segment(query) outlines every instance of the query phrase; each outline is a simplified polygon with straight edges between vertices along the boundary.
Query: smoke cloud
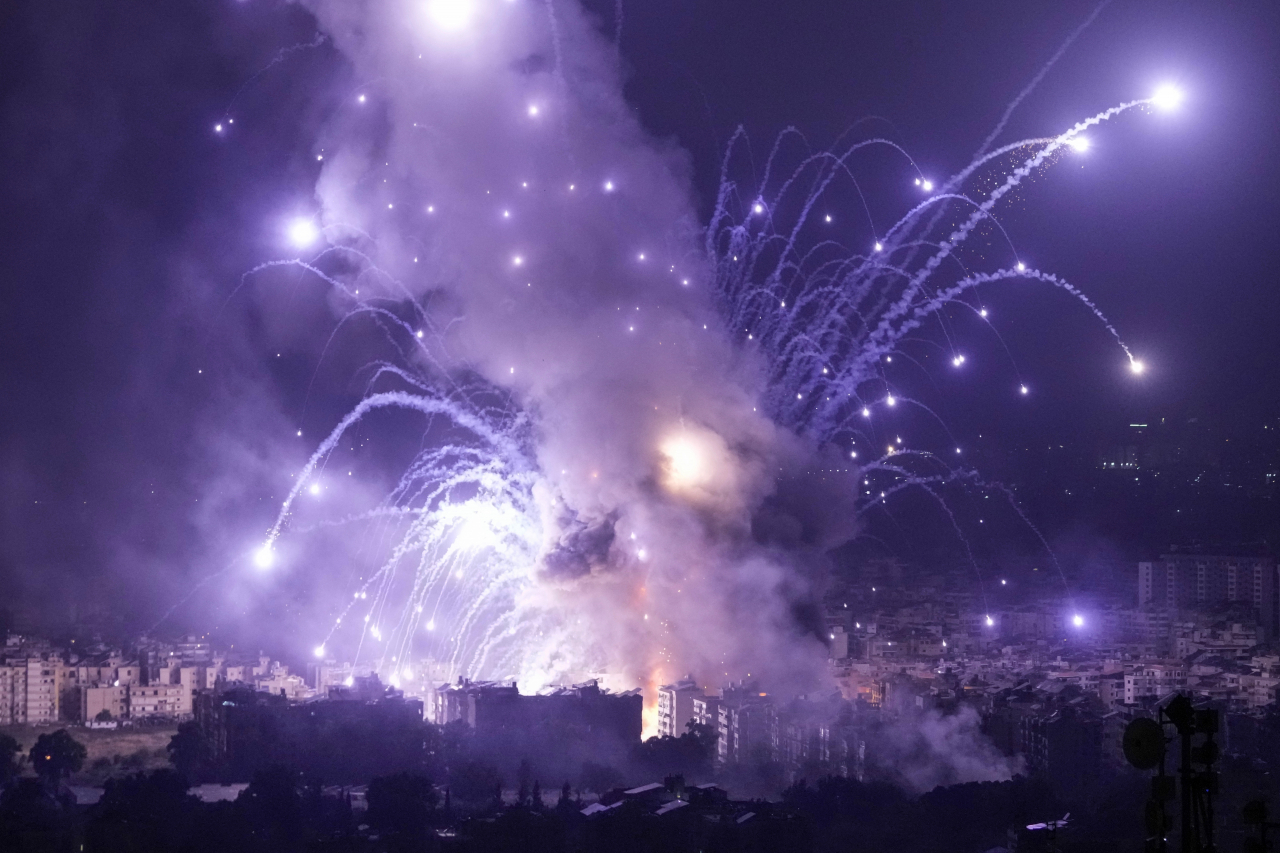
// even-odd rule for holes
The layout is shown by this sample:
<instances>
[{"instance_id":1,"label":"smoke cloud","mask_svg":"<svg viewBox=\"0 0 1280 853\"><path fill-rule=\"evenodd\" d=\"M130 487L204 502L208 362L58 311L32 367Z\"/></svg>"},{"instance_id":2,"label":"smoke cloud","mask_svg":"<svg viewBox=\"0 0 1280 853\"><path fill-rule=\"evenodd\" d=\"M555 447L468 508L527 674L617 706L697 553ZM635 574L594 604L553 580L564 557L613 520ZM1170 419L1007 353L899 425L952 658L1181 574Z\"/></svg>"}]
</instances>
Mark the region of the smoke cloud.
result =
<instances>
[{"instance_id":1,"label":"smoke cloud","mask_svg":"<svg viewBox=\"0 0 1280 853\"><path fill-rule=\"evenodd\" d=\"M408 586L407 602L448 602L455 624L486 636L474 656L455 643L455 663L474 677L519 677L526 689L599 674L616 687L652 686L691 671L712 682L750 676L801 690L821 680L826 654L814 628L797 622L831 537L821 513L807 517L777 484L810 466L814 451L756 411L762 370L728 342L709 299L709 269L691 201L690 163L683 151L646 135L624 101L617 51L576 3L356 2L306 2L361 82L316 143L324 167L316 187L329 261L357 256L370 262L326 273L368 312L370 291L385 305L412 303L420 328L390 331L416 335L408 360L419 394L448 396L464 375L478 374L520 410L533 499L481 521L494 542L532 520L538 539L493 558L530 564L503 569L505 593L485 606ZM463 514L492 516L493 503ZM512 511L529 516L518 523L501 515Z\"/></svg>"}]
</instances>

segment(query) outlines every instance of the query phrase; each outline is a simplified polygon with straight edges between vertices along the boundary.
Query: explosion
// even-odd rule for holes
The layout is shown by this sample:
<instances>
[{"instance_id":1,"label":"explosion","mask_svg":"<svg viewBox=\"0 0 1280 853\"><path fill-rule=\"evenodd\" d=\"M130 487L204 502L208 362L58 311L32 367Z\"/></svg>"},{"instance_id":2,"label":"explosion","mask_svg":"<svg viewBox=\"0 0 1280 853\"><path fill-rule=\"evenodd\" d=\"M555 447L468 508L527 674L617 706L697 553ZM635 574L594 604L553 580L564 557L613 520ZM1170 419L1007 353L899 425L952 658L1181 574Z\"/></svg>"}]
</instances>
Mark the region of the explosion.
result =
<instances>
[{"instance_id":1,"label":"explosion","mask_svg":"<svg viewBox=\"0 0 1280 853\"><path fill-rule=\"evenodd\" d=\"M308 0L321 26L364 83L359 99L325 128L316 219L296 219L286 231L294 247L313 254L288 263L327 283L346 329L362 321L374 329L387 356L372 363L365 396L312 453L253 562L263 569L289 570L280 542L325 524L367 531L377 557L313 644L317 658L339 648L393 679L412 676L408 661L431 659L474 678L517 679L526 690L595 676L623 690L689 671L713 681L754 677L784 690L810 689L824 678L824 638L794 618L794 604L812 599L825 550L850 538L862 509L913 487L934 494L975 477L943 460L960 453L882 439L879 420L925 407L898 384L893 359L906 340L964 310L990 324L979 290L1017 279L1064 291L1099 318L1128 357L1134 375L1143 370L1097 307L1072 284L1016 260L995 212L1000 200L1062 152L1088 149L1083 133L1138 107L1176 105L1169 91L1107 109L1051 137L1023 140L983 153L949 180L925 178L894 142L863 140L840 150L791 158L780 139L759 182L736 178L742 134L730 145L716 209L707 228L696 227L685 156L645 135L622 98L617 56L577 6L470 0L372 4ZM415 453L382 501L343 515L327 480L324 501L310 501L333 454L370 419L416 417L400 430ZM887 229L846 227L826 211L857 187L856 155L873 146L897 151L925 197ZM804 470L834 451L853 473L835 489L805 480ZM1007 263L979 272L963 247L979 239L987 256L1006 254Z\"/></svg>"}]
</instances>

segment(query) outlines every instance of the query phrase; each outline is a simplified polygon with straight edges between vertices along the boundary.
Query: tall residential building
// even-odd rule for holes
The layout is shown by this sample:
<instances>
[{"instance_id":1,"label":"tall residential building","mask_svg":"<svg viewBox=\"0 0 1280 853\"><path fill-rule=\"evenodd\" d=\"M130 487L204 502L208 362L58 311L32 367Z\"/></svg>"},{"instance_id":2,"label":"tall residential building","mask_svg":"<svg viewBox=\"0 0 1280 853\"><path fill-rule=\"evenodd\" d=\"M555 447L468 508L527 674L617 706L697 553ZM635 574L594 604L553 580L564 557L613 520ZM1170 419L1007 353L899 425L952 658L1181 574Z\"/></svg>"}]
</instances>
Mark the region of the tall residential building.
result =
<instances>
[{"instance_id":1,"label":"tall residential building","mask_svg":"<svg viewBox=\"0 0 1280 853\"><path fill-rule=\"evenodd\" d=\"M1280 637L1280 609L1277 605L1277 566L1274 558L1267 556L1228 556L1191 553L1163 554L1159 560L1139 563L1138 582L1139 606L1144 609L1169 611L1235 603L1247 604L1252 606L1260 627L1267 638Z\"/></svg>"},{"instance_id":2,"label":"tall residential building","mask_svg":"<svg viewBox=\"0 0 1280 853\"><path fill-rule=\"evenodd\" d=\"M57 668L61 665L60 661L53 660L47 661L36 658L29 658L26 662L26 694L25 723L32 724L55 723L59 718L59 697Z\"/></svg>"},{"instance_id":3,"label":"tall residential building","mask_svg":"<svg viewBox=\"0 0 1280 853\"><path fill-rule=\"evenodd\" d=\"M674 684L661 686L658 691L658 732L660 736L678 737L685 732L688 722L695 718L693 702L695 698L702 697L703 693L691 675Z\"/></svg>"},{"instance_id":4,"label":"tall residential building","mask_svg":"<svg viewBox=\"0 0 1280 853\"><path fill-rule=\"evenodd\" d=\"M13 663L0 664L0 725L11 725L25 722L26 708L26 667L24 662L20 665Z\"/></svg>"}]
</instances>

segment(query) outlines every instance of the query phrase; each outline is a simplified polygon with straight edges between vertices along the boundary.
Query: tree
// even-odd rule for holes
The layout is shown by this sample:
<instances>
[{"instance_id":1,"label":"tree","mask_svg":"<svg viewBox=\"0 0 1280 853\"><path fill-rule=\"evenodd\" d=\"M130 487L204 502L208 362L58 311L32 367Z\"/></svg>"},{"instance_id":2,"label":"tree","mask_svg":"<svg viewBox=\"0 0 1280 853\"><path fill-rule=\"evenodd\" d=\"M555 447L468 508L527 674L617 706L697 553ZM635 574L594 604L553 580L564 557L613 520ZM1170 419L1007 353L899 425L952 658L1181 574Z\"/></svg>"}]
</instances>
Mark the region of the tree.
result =
<instances>
[{"instance_id":1,"label":"tree","mask_svg":"<svg viewBox=\"0 0 1280 853\"><path fill-rule=\"evenodd\" d=\"M29 753L31 765L39 777L47 783L55 783L81 769L87 756L87 749L72 737L64 728L49 734L41 734Z\"/></svg>"},{"instance_id":2,"label":"tree","mask_svg":"<svg viewBox=\"0 0 1280 853\"><path fill-rule=\"evenodd\" d=\"M92 811L93 817L89 830L92 846L101 849L163 850L190 847L193 819L201 804L188 791L187 782L174 770L163 769L106 781L102 797Z\"/></svg>"},{"instance_id":3,"label":"tree","mask_svg":"<svg viewBox=\"0 0 1280 853\"><path fill-rule=\"evenodd\" d=\"M462 802L476 804L491 796L496 787L500 790L501 780L496 768L483 762L472 761L451 768L450 777L451 790Z\"/></svg>"},{"instance_id":4,"label":"tree","mask_svg":"<svg viewBox=\"0 0 1280 853\"><path fill-rule=\"evenodd\" d=\"M21 750L20 744L12 737L4 733L0 733L0 786L6 784L17 775L18 769L17 758Z\"/></svg>"},{"instance_id":5,"label":"tree","mask_svg":"<svg viewBox=\"0 0 1280 853\"><path fill-rule=\"evenodd\" d=\"M302 828L302 804L298 789L298 775L279 765L255 772L250 783L234 802L237 808L246 818L255 831L263 831L276 847L288 849L299 839Z\"/></svg>"},{"instance_id":6,"label":"tree","mask_svg":"<svg viewBox=\"0 0 1280 853\"><path fill-rule=\"evenodd\" d=\"M604 793L622 784L623 780L622 773L612 766L593 763L594 762L584 762L581 774L581 788L600 794Z\"/></svg>"},{"instance_id":7,"label":"tree","mask_svg":"<svg viewBox=\"0 0 1280 853\"><path fill-rule=\"evenodd\" d=\"M369 784L367 821L370 826L384 833L411 836L419 835L427 830L431 813L439 799L432 783L424 777L409 773L400 773L387 776L374 778Z\"/></svg>"},{"instance_id":8,"label":"tree","mask_svg":"<svg viewBox=\"0 0 1280 853\"><path fill-rule=\"evenodd\" d=\"M195 781L209 764L209 757L206 745L195 722L185 722L179 725L177 733L171 738L167 748L169 759L177 771L189 780Z\"/></svg>"},{"instance_id":9,"label":"tree","mask_svg":"<svg viewBox=\"0 0 1280 853\"><path fill-rule=\"evenodd\" d=\"M98 722L110 722L113 718L111 713L107 708L103 708L95 715L94 720Z\"/></svg>"}]
</instances>

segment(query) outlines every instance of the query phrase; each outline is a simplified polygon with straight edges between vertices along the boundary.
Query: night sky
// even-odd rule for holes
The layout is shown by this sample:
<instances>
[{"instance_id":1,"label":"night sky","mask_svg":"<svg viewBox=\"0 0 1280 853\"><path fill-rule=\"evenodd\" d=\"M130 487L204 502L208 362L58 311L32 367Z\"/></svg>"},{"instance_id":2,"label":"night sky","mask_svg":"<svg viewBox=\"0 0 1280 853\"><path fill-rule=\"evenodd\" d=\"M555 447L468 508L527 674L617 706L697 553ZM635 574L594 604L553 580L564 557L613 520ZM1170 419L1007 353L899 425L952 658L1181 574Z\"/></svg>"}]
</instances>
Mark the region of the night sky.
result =
<instances>
[{"instance_id":1,"label":"night sky","mask_svg":"<svg viewBox=\"0 0 1280 853\"><path fill-rule=\"evenodd\" d=\"M16 2L0 10L0 202L4 231L4 308L0 338L0 592L52 608L103 602L142 627L267 530L283 497L281 472L296 467L363 391L357 370L367 354L340 346L314 371L334 318L314 286L238 289L247 270L280 254L279 218L312 204L317 133L362 84L300 7L268 0L146 3ZM1080 306L1060 294L1006 286L986 295L1017 368L993 349L984 369L926 391L957 435L993 449L1089 440L1137 419L1199 419L1248 426L1280 415L1277 261L1280 13L1274 3L1120 2L1106 8L1014 114L1002 140L1058 133L1080 118L1174 80L1187 94L1175 113L1125 117L1092 134L1092 151L1023 186L1001 215L1020 257L1085 289L1150 369L1136 382L1104 330ZM858 121L903 145L924 169L941 178L966 165L1003 110L1094 8L1094 3L939 2L854 3L658 0L624 5L620 47L630 72L627 96L646 128L690 152L699 212L710 211L724 144L740 123L762 156L778 132L793 124L821 149ZM884 209L898 211L911 200L907 172L868 177ZM615 32L614 3L594 0L603 32ZM1015 393L1020 375L1034 390L1025 400ZM212 131L232 115L232 133Z\"/></svg>"}]
</instances>

